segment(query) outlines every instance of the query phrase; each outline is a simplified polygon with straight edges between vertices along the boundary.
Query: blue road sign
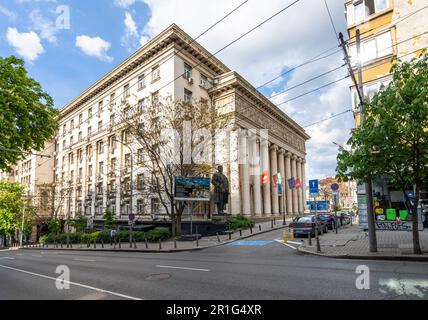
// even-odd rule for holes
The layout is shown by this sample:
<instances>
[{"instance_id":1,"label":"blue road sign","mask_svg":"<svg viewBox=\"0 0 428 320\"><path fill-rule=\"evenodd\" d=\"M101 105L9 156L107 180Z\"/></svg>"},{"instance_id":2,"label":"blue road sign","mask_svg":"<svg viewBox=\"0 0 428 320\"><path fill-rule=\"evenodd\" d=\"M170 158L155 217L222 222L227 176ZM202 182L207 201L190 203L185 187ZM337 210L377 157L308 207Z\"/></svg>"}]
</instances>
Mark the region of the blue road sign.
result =
<instances>
[{"instance_id":1,"label":"blue road sign","mask_svg":"<svg viewBox=\"0 0 428 320\"><path fill-rule=\"evenodd\" d=\"M317 180L310 180L309 183L309 193L311 194L315 194L319 193L319 181Z\"/></svg>"},{"instance_id":2,"label":"blue road sign","mask_svg":"<svg viewBox=\"0 0 428 320\"><path fill-rule=\"evenodd\" d=\"M339 186L337 183L335 183L331 185L331 189L334 191L338 191L340 187Z\"/></svg>"}]
</instances>

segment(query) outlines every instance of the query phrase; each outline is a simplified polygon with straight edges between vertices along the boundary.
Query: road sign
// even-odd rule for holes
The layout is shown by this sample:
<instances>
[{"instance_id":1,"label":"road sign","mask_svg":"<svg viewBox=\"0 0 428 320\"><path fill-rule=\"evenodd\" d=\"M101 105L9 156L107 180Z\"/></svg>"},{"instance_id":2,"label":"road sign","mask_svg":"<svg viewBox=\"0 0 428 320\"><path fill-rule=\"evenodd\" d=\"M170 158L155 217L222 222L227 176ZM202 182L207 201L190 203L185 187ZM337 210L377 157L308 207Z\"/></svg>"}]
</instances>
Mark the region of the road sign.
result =
<instances>
[{"instance_id":1,"label":"road sign","mask_svg":"<svg viewBox=\"0 0 428 320\"><path fill-rule=\"evenodd\" d=\"M133 221L135 220L135 214L132 214L132 213L128 215L128 220L132 222Z\"/></svg>"},{"instance_id":2,"label":"road sign","mask_svg":"<svg viewBox=\"0 0 428 320\"><path fill-rule=\"evenodd\" d=\"M335 183L331 185L331 189L334 191L338 191L339 189L339 185L336 183Z\"/></svg>"},{"instance_id":3,"label":"road sign","mask_svg":"<svg viewBox=\"0 0 428 320\"><path fill-rule=\"evenodd\" d=\"M309 183L309 193L312 194L318 194L319 192L319 181L317 180L310 180Z\"/></svg>"}]
</instances>

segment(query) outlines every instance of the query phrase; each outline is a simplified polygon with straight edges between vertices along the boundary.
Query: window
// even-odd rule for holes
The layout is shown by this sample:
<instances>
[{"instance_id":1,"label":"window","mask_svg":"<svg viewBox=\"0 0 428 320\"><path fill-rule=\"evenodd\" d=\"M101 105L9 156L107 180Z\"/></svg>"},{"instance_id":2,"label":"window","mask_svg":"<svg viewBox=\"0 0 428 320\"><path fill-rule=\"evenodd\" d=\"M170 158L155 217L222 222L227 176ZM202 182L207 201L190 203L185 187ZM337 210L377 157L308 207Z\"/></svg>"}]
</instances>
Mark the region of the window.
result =
<instances>
[{"instance_id":1,"label":"window","mask_svg":"<svg viewBox=\"0 0 428 320\"><path fill-rule=\"evenodd\" d=\"M98 105L98 111L100 114L103 110L103 101L101 100Z\"/></svg>"},{"instance_id":2,"label":"window","mask_svg":"<svg viewBox=\"0 0 428 320\"><path fill-rule=\"evenodd\" d=\"M69 153L69 161L70 165L73 165L74 163L74 157L72 152L70 155Z\"/></svg>"},{"instance_id":3,"label":"window","mask_svg":"<svg viewBox=\"0 0 428 320\"><path fill-rule=\"evenodd\" d=\"M88 137L92 135L90 134L92 134L91 127L88 127L87 131L88 129Z\"/></svg>"},{"instance_id":4,"label":"window","mask_svg":"<svg viewBox=\"0 0 428 320\"><path fill-rule=\"evenodd\" d=\"M144 151L143 149L139 149L137 152L137 159L138 163L142 163L144 160Z\"/></svg>"},{"instance_id":5,"label":"window","mask_svg":"<svg viewBox=\"0 0 428 320\"><path fill-rule=\"evenodd\" d=\"M143 112L146 106L146 99L142 99L138 101L138 110L140 113Z\"/></svg>"},{"instance_id":6,"label":"window","mask_svg":"<svg viewBox=\"0 0 428 320\"><path fill-rule=\"evenodd\" d=\"M137 177L137 189L139 190L143 190L144 184L144 176L143 174L139 174Z\"/></svg>"},{"instance_id":7,"label":"window","mask_svg":"<svg viewBox=\"0 0 428 320\"><path fill-rule=\"evenodd\" d=\"M204 88L208 88L209 82L208 77L206 75L202 74L201 73L201 78L200 85Z\"/></svg>"},{"instance_id":8,"label":"window","mask_svg":"<svg viewBox=\"0 0 428 320\"><path fill-rule=\"evenodd\" d=\"M114 93L113 92L110 96L110 105L111 107L115 104L116 94Z\"/></svg>"},{"instance_id":9,"label":"window","mask_svg":"<svg viewBox=\"0 0 428 320\"><path fill-rule=\"evenodd\" d=\"M114 174L116 172L117 166L117 162L116 158L112 158L110 162L110 172Z\"/></svg>"},{"instance_id":10,"label":"window","mask_svg":"<svg viewBox=\"0 0 428 320\"><path fill-rule=\"evenodd\" d=\"M159 102L159 92L156 92L152 93L151 97L152 103L153 105L157 105Z\"/></svg>"},{"instance_id":11,"label":"window","mask_svg":"<svg viewBox=\"0 0 428 320\"><path fill-rule=\"evenodd\" d=\"M88 176L91 177L92 177L93 173L93 167L94 166L90 165L88 167Z\"/></svg>"},{"instance_id":12,"label":"window","mask_svg":"<svg viewBox=\"0 0 428 320\"><path fill-rule=\"evenodd\" d=\"M362 0L356 1L354 3L347 6L347 15L348 27L356 23L359 23L365 20L366 18L375 13L380 12L388 8L389 8L389 0Z\"/></svg>"},{"instance_id":13,"label":"window","mask_svg":"<svg viewBox=\"0 0 428 320\"><path fill-rule=\"evenodd\" d=\"M88 118L92 118L92 108L89 108L88 111Z\"/></svg>"},{"instance_id":14,"label":"window","mask_svg":"<svg viewBox=\"0 0 428 320\"><path fill-rule=\"evenodd\" d=\"M186 89L184 89L184 102L186 102L190 103L192 100L192 92Z\"/></svg>"},{"instance_id":15,"label":"window","mask_svg":"<svg viewBox=\"0 0 428 320\"><path fill-rule=\"evenodd\" d=\"M126 154L125 157L125 170L129 169L131 165L131 156L130 154Z\"/></svg>"},{"instance_id":16,"label":"window","mask_svg":"<svg viewBox=\"0 0 428 320\"><path fill-rule=\"evenodd\" d=\"M104 122L100 121L98 123L98 131L101 131L103 127L103 123Z\"/></svg>"},{"instance_id":17,"label":"window","mask_svg":"<svg viewBox=\"0 0 428 320\"><path fill-rule=\"evenodd\" d=\"M74 128L74 120L71 120L70 125L70 130L73 130Z\"/></svg>"},{"instance_id":18,"label":"window","mask_svg":"<svg viewBox=\"0 0 428 320\"><path fill-rule=\"evenodd\" d=\"M81 113L79 116L79 125L83 123L83 116Z\"/></svg>"},{"instance_id":19,"label":"window","mask_svg":"<svg viewBox=\"0 0 428 320\"><path fill-rule=\"evenodd\" d=\"M86 147L86 153L89 160L90 161L91 161L92 155L92 146L90 145Z\"/></svg>"},{"instance_id":20,"label":"window","mask_svg":"<svg viewBox=\"0 0 428 320\"><path fill-rule=\"evenodd\" d=\"M374 59L381 58L393 53L393 47L391 33L387 32L380 35L375 38L369 40L362 43L361 48L361 59L362 63L366 63ZM350 47L351 56L351 60L354 66L357 62L357 49L355 44Z\"/></svg>"},{"instance_id":21,"label":"window","mask_svg":"<svg viewBox=\"0 0 428 320\"><path fill-rule=\"evenodd\" d=\"M137 213L138 215L142 215L145 214L145 210L144 201L140 199L137 202Z\"/></svg>"},{"instance_id":22,"label":"window","mask_svg":"<svg viewBox=\"0 0 428 320\"><path fill-rule=\"evenodd\" d=\"M83 135L81 131L78 133L78 138L79 142L82 141L83 137Z\"/></svg>"},{"instance_id":23,"label":"window","mask_svg":"<svg viewBox=\"0 0 428 320\"><path fill-rule=\"evenodd\" d=\"M160 70L159 66L156 66L152 68L151 77L152 75L152 82L156 81L160 79Z\"/></svg>"},{"instance_id":24,"label":"window","mask_svg":"<svg viewBox=\"0 0 428 320\"><path fill-rule=\"evenodd\" d=\"M83 175L83 169L81 168L79 168L79 172L78 170L79 174L78 178L81 179L82 179Z\"/></svg>"},{"instance_id":25,"label":"window","mask_svg":"<svg viewBox=\"0 0 428 320\"><path fill-rule=\"evenodd\" d=\"M97 144L97 150L98 154L103 154L104 152L104 145L103 141L98 141Z\"/></svg>"},{"instance_id":26,"label":"window","mask_svg":"<svg viewBox=\"0 0 428 320\"><path fill-rule=\"evenodd\" d=\"M67 149L66 148L66 140L63 140L63 150Z\"/></svg>"},{"instance_id":27,"label":"window","mask_svg":"<svg viewBox=\"0 0 428 320\"><path fill-rule=\"evenodd\" d=\"M131 118L132 116L132 111L131 107L126 107L124 110L124 114L125 118Z\"/></svg>"},{"instance_id":28,"label":"window","mask_svg":"<svg viewBox=\"0 0 428 320\"><path fill-rule=\"evenodd\" d=\"M83 150L81 149L80 148L77 152L78 160L81 164L83 160Z\"/></svg>"},{"instance_id":29,"label":"window","mask_svg":"<svg viewBox=\"0 0 428 320\"><path fill-rule=\"evenodd\" d=\"M63 135L65 135L67 130L67 126L65 123L63 126Z\"/></svg>"},{"instance_id":30,"label":"window","mask_svg":"<svg viewBox=\"0 0 428 320\"><path fill-rule=\"evenodd\" d=\"M99 175L105 174L104 173L104 162L100 162L99 165L98 169Z\"/></svg>"},{"instance_id":31,"label":"window","mask_svg":"<svg viewBox=\"0 0 428 320\"><path fill-rule=\"evenodd\" d=\"M72 135L70 138L70 146L72 146L74 142L74 138Z\"/></svg>"},{"instance_id":32,"label":"window","mask_svg":"<svg viewBox=\"0 0 428 320\"><path fill-rule=\"evenodd\" d=\"M116 141L116 136L114 135L112 136L110 136L109 139L109 148L113 150L116 149L117 142Z\"/></svg>"},{"instance_id":33,"label":"window","mask_svg":"<svg viewBox=\"0 0 428 320\"><path fill-rule=\"evenodd\" d=\"M125 98L130 96L130 85L128 84L126 84L123 89L123 94Z\"/></svg>"},{"instance_id":34,"label":"window","mask_svg":"<svg viewBox=\"0 0 428 320\"><path fill-rule=\"evenodd\" d=\"M144 88L145 88L145 75L143 74L139 76L138 79L138 89L140 90Z\"/></svg>"},{"instance_id":35,"label":"window","mask_svg":"<svg viewBox=\"0 0 428 320\"><path fill-rule=\"evenodd\" d=\"M115 124L115 115L111 115L110 118L110 126L114 126Z\"/></svg>"},{"instance_id":36,"label":"window","mask_svg":"<svg viewBox=\"0 0 428 320\"><path fill-rule=\"evenodd\" d=\"M183 74L186 79L188 79L192 77L192 68L189 64L185 63L184 64L184 74Z\"/></svg>"}]
</instances>

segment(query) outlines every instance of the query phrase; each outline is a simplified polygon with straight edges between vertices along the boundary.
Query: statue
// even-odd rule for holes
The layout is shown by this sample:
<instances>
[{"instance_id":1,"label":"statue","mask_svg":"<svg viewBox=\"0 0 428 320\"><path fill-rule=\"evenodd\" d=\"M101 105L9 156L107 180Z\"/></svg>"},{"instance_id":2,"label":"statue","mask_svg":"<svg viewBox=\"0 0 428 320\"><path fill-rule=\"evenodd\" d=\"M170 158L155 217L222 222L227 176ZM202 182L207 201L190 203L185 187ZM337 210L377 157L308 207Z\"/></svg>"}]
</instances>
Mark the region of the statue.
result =
<instances>
[{"instance_id":1,"label":"statue","mask_svg":"<svg viewBox=\"0 0 428 320\"><path fill-rule=\"evenodd\" d=\"M217 171L213 176L212 183L213 184L215 188L214 193L215 191L215 203L217 206L218 211L218 215L224 215L225 206L228 202L229 192L229 182L227 178L223 173L223 167L219 165L218 169L218 173Z\"/></svg>"}]
</instances>

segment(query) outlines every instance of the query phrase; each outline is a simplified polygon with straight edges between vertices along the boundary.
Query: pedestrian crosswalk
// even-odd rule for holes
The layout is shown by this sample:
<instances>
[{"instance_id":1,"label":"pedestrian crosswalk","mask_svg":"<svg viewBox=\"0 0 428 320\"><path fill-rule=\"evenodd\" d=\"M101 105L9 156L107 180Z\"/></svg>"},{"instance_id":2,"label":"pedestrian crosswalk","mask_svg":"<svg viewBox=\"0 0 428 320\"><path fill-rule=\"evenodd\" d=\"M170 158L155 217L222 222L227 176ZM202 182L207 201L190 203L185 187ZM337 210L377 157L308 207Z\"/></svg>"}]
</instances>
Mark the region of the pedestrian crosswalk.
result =
<instances>
[{"instance_id":1,"label":"pedestrian crosswalk","mask_svg":"<svg viewBox=\"0 0 428 320\"><path fill-rule=\"evenodd\" d=\"M234 246L232 247L246 246L250 247L252 246L256 246L258 247L267 245L273 243L273 241L263 240L254 240L252 241L236 241L228 244L225 246Z\"/></svg>"}]
</instances>

